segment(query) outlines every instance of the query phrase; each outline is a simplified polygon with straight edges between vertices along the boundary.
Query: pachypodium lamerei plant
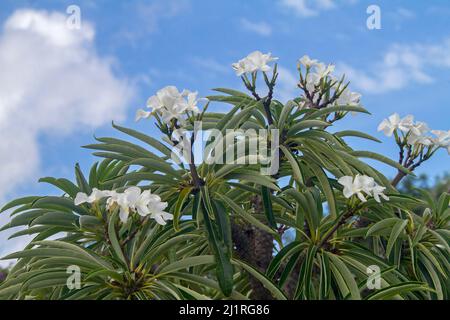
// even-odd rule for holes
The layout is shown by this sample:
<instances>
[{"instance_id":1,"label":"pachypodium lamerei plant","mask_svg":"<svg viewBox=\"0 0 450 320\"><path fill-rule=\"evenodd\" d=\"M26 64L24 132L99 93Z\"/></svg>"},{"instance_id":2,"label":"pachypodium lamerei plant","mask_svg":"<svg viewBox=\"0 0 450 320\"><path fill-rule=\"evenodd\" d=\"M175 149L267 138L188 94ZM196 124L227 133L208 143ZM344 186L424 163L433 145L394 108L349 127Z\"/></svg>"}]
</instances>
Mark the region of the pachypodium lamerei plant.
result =
<instances>
[{"instance_id":1,"label":"pachypodium lamerei plant","mask_svg":"<svg viewBox=\"0 0 450 320\"><path fill-rule=\"evenodd\" d=\"M444 192L436 203L424 192L422 200L397 192L396 185L442 147L450 151L450 131L430 131L435 136L429 136L426 124L394 114L380 124L379 130L395 138L400 150L398 162L369 151L353 150L346 141L347 136L381 142L366 133L353 130L332 132L333 123L351 114L369 112L362 106L360 94L351 91L345 77L334 76L334 67L305 56L298 61L298 96L284 104L274 98L278 74L275 56L256 51L232 65L249 93L223 88L214 89L221 94L198 99L198 93L170 86L163 88L148 100L148 109L138 109L136 120L154 121L163 138L113 124L126 138L97 138L98 143L85 146L103 160L94 164L86 176L76 164L74 182L64 178L44 178L39 181L49 183L61 190L61 196L31 196L14 200L4 206L1 211L11 211L11 220L2 230L23 226L11 238L27 235L34 237L25 248L3 258L18 260L0 287L0 297L18 299L370 299L448 299L450 294L449 194ZM364 162L363 158L375 159L397 169L398 175L391 181L376 169ZM196 140L201 134L199 127L210 131L202 154L192 150ZM225 103L231 107L227 113L209 112L210 103ZM258 86L260 81L268 88L263 96ZM78 271L78 282L73 283L72 270ZM252 142L259 146L258 154L253 153ZM284 237L286 232L292 232L293 238ZM425 208L421 214L416 213L418 207Z\"/></svg>"}]
</instances>

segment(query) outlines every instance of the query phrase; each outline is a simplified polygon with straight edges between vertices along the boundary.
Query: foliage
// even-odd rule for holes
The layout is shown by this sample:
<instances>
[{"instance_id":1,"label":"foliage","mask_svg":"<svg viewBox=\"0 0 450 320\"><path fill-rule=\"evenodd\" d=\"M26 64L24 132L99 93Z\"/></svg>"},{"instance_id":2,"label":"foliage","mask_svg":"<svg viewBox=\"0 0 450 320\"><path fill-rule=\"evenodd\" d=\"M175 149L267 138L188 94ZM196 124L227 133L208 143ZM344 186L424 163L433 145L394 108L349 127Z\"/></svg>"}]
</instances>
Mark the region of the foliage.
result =
<instances>
[{"instance_id":1,"label":"foliage","mask_svg":"<svg viewBox=\"0 0 450 320\"><path fill-rule=\"evenodd\" d=\"M444 174L437 176L433 179L426 174L421 174L417 176L409 176L405 178L399 186L399 190L403 193L409 194L415 196L419 196L420 194L419 189L427 190L436 201L442 193L450 191L450 173L444 173Z\"/></svg>"},{"instance_id":2,"label":"foliage","mask_svg":"<svg viewBox=\"0 0 450 320\"><path fill-rule=\"evenodd\" d=\"M369 113L362 106L347 99L341 106L339 98L348 89L344 79L334 80L325 71L312 87L308 82L311 66L300 77L299 86L305 94L284 104L272 97L278 73L275 66L271 78L263 71L264 81L268 88L267 96L261 98L256 91L258 71L252 70L250 80L245 72L242 78L250 94L224 88L214 89L219 94L208 97L210 103L225 103L232 106L228 113L198 112L187 112L184 128L191 133L195 120L202 120L205 126L225 133L227 129L279 129L280 170L272 176L262 175L260 164L176 164L171 159L171 151L178 145L172 134L181 123L180 118L168 119L166 109L163 121L155 110L152 114L166 139L159 140L145 133L113 124L114 128L123 134L122 138L96 138L97 143L85 146L104 159L94 164L87 175L75 165L75 180L48 177L40 180L59 188L61 196L33 196L17 199L5 205L1 211L11 211L11 220L2 230L22 226L11 238L33 234L33 239L24 250L9 255L3 259L19 259L0 288L1 298L20 299L245 299L256 297L255 280L264 286L273 299L449 299L450 250L449 245L450 196L444 191L435 202L425 190L419 198L400 193L383 174L360 159L367 158L379 160L407 175L412 173L396 161L371 152L352 149L345 139L350 136L379 141L365 133L351 130L330 132L331 125L351 113ZM90 194L93 189L122 191L132 185L160 196L175 219L163 227L150 218L132 214L125 224L118 220L118 209L108 207L106 199L75 205L74 200L79 192ZM246 224L272 237L276 246L268 250L271 260L266 267L244 259L232 230ZM354 196L346 198L338 178L359 175L372 177L390 199L380 203L370 196L365 203ZM82 283L80 289L68 289L67 284L67 266L80 266ZM381 288L373 290L367 287L367 268L374 265L381 269ZM291 241L282 241L282 234L290 229L296 234ZM427 209L417 213L412 210L419 205Z\"/></svg>"}]
</instances>

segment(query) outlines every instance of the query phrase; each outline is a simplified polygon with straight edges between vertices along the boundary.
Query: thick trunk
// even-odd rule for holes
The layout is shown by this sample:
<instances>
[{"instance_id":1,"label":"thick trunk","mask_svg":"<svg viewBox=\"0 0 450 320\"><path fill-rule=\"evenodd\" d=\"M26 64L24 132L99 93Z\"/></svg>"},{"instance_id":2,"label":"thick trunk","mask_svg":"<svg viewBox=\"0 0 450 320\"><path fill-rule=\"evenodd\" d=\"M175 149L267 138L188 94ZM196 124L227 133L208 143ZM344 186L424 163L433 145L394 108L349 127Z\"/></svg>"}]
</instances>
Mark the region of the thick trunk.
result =
<instances>
[{"instance_id":1,"label":"thick trunk","mask_svg":"<svg viewBox=\"0 0 450 320\"><path fill-rule=\"evenodd\" d=\"M273 256L273 236L266 232L259 229L248 223L241 220L235 220L232 224L232 235L236 253L239 258L264 274ZM251 298L257 300L271 300L273 298L269 291L262 285L260 281L249 275L250 285L252 289ZM262 213L263 210L260 197L254 197L251 202L256 213Z\"/></svg>"}]
</instances>

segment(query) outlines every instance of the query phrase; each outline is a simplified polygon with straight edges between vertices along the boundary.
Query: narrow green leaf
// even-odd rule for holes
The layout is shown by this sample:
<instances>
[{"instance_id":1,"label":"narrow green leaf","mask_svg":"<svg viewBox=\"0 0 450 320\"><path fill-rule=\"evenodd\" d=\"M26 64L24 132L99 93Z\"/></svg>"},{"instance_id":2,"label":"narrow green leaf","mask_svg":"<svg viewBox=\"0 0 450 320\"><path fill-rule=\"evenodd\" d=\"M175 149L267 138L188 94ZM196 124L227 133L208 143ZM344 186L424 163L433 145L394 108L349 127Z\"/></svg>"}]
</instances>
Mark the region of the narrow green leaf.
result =
<instances>
[{"instance_id":1,"label":"narrow green leaf","mask_svg":"<svg viewBox=\"0 0 450 320\"><path fill-rule=\"evenodd\" d=\"M401 220L397 222L396 222L391 231L391 233L388 239L387 247L386 248L386 256L388 257L390 254L392 249L398 238L400 234L404 229L407 224L408 220Z\"/></svg>"},{"instance_id":2,"label":"narrow green leaf","mask_svg":"<svg viewBox=\"0 0 450 320\"><path fill-rule=\"evenodd\" d=\"M270 226L276 230L277 226L275 219L272 205L270 192L268 188L262 185L261 189L261 193L264 207L264 211Z\"/></svg>"}]
</instances>

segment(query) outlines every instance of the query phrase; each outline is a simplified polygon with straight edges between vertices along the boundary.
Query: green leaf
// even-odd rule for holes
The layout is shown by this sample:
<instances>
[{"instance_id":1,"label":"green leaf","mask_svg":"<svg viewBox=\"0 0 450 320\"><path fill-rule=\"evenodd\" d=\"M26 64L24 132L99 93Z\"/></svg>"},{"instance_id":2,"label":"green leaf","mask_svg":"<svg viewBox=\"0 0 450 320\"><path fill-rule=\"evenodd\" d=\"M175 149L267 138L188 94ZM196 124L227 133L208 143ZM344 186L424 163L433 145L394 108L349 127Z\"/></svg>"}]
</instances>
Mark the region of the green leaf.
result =
<instances>
[{"instance_id":1,"label":"green leaf","mask_svg":"<svg viewBox=\"0 0 450 320\"><path fill-rule=\"evenodd\" d=\"M84 258L86 260L93 261L91 262L95 263L100 266L109 269L113 268L108 264L108 263L88 252L87 249L81 248L78 246L74 244L56 240L53 240L49 241L43 241L35 242L35 244L43 246L47 246L57 248L71 250L73 253L78 254Z\"/></svg>"},{"instance_id":2,"label":"green leaf","mask_svg":"<svg viewBox=\"0 0 450 320\"><path fill-rule=\"evenodd\" d=\"M118 211L116 210L111 216L108 225L108 235L111 247L112 247L113 251L118 258L123 262L124 266L128 267L127 259L126 259L123 251L119 242L115 228L115 224L118 219Z\"/></svg>"},{"instance_id":3,"label":"green leaf","mask_svg":"<svg viewBox=\"0 0 450 320\"><path fill-rule=\"evenodd\" d=\"M447 240L444 239L439 233L434 230L430 229L428 229L428 230L439 243L443 246L444 246L446 251L450 254L450 247Z\"/></svg>"},{"instance_id":4,"label":"green leaf","mask_svg":"<svg viewBox=\"0 0 450 320\"><path fill-rule=\"evenodd\" d=\"M333 134L341 138L344 137L357 137L374 141L380 143L382 142L378 139L370 135L363 132L351 130L344 130Z\"/></svg>"},{"instance_id":5,"label":"green leaf","mask_svg":"<svg viewBox=\"0 0 450 320\"><path fill-rule=\"evenodd\" d=\"M200 255L202 256L189 257L185 258L182 260L176 261L166 266L159 270L159 273L164 273L166 274L184 269L187 269L194 266L203 265L214 264L215 260L214 256L210 255Z\"/></svg>"},{"instance_id":6,"label":"green leaf","mask_svg":"<svg viewBox=\"0 0 450 320\"><path fill-rule=\"evenodd\" d=\"M201 187L203 219L207 232L211 248L216 258L217 268L216 268L219 284L224 295L229 296L233 289L233 277L234 271L231 262L231 251L228 244L223 241L228 237L225 235L221 235L213 224L210 218L211 217L217 216L211 203L211 200L208 189L206 186Z\"/></svg>"},{"instance_id":7,"label":"green leaf","mask_svg":"<svg viewBox=\"0 0 450 320\"><path fill-rule=\"evenodd\" d=\"M251 266L241 261L233 259L233 263L241 267L259 281L261 282L261 283L273 296L275 298L278 300L287 300L287 298L282 291L263 274L258 271Z\"/></svg>"},{"instance_id":8,"label":"green leaf","mask_svg":"<svg viewBox=\"0 0 450 320\"><path fill-rule=\"evenodd\" d=\"M75 205L72 199L65 197L61 197L45 196L47 197L42 197L37 200L33 203L33 208L54 208L58 210L67 211L73 211L78 213L82 215L90 213L80 206Z\"/></svg>"},{"instance_id":9,"label":"green leaf","mask_svg":"<svg viewBox=\"0 0 450 320\"><path fill-rule=\"evenodd\" d=\"M75 225L79 218L80 217L71 213L63 212L48 212L43 215L39 217L38 217L31 222L30 226L40 225L44 225L63 226L70 227Z\"/></svg>"},{"instance_id":10,"label":"green leaf","mask_svg":"<svg viewBox=\"0 0 450 320\"><path fill-rule=\"evenodd\" d=\"M116 124L112 123L112 126L116 129L133 137L144 142L153 147L169 158L171 157L171 155L172 151L167 147L156 139L141 133L135 130L116 125Z\"/></svg>"},{"instance_id":11,"label":"green leaf","mask_svg":"<svg viewBox=\"0 0 450 320\"><path fill-rule=\"evenodd\" d=\"M1 208L0 213L12 208L16 207L20 205L23 205L31 203L41 198L40 196L26 196L28 197L24 197L13 200L8 203Z\"/></svg>"},{"instance_id":12,"label":"green leaf","mask_svg":"<svg viewBox=\"0 0 450 320\"><path fill-rule=\"evenodd\" d=\"M270 178L266 176L262 176L253 174L237 172L231 174L227 174L224 178L232 180L235 179L251 182L261 186L265 186L273 190L280 191L280 189L274 182L273 184L273 179Z\"/></svg>"},{"instance_id":13,"label":"green leaf","mask_svg":"<svg viewBox=\"0 0 450 320\"><path fill-rule=\"evenodd\" d=\"M311 170L312 170L319 181L321 187L325 195L326 199L328 203L328 207L330 211L330 216L334 218L337 216L336 205L335 197L328 178L322 168L313 163L309 163L309 166Z\"/></svg>"},{"instance_id":14,"label":"green leaf","mask_svg":"<svg viewBox=\"0 0 450 320\"><path fill-rule=\"evenodd\" d=\"M281 112L278 122L278 128L281 130L283 130L286 125L286 123L287 119L295 105L294 103L289 103L285 106L284 106Z\"/></svg>"},{"instance_id":15,"label":"green leaf","mask_svg":"<svg viewBox=\"0 0 450 320\"><path fill-rule=\"evenodd\" d=\"M52 177L47 177L39 179L39 182L45 182L55 186L65 192L69 196L74 198L76 195L80 190L77 186L70 181L66 179L56 179Z\"/></svg>"},{"instance_id":16,"label":"green leaf","mask_svg":"<svg viewBox=\"0 0 450 320\"><path fill-rule=\"evenodd\" d=\"M261 189L261 193L264 207L264 211L270 226L276 230L277 226L274 215L272 205L270 192L268 188L262 185Z\"/></svg>"},{"instance_id":17,"label":"green leaf","mask_svg":"<svg viewBox=\"0 0 450 320\"><path fill-rule=\"evenodd\" d=\"M286 259L294 254L301 249L301 243L298 241L293 241L280 250L272 260L269 265L267 269L266 273L269 278L273 278L280 267L282 262Z\"/></svg>"},{"instance_id":18,"label":"green leaf","mask_svg":"<svg viewBox=\"0 0 450 320\"><path fill-rule=\"evenodd\" d=\"M280 148L283 153L286 157L290 164L293 172L293 176L296 181L300 184L304 183L303 182L303 178L299 165L297 161L292 155L291 153L285 146L281 145L280 144Z\"/></svg>"},{"instance_id":19,"label":"green leaf","mask_svg":"<svg viewBox=\"0 0 450 320\"><path fill-rule=\"evenodd\" d=\"M275 231L260 221L251 214L245 210L231 199L224 195L219 193L215 194L220 198L237 214L245 220L256 227L269 233L275 236L278 235Z\"/></svg>"},{"instance_id":20,"label":"green leaf","mask_svg":"<svg viewBox=\"0 0 450 320\"><path fill-rule=\"evenodd\" d=\"M375 233L384 229L389 228L401 220L397 218L386 218L388 219L384 219L374 224L367 230L366 237L367 237Z\"/></svg>"},{"instance_id":21,"label":"green leaf","mask_svg":"<svg viewBox=\"0 0 450 320\"><path fill-rule=\"evenodd\" d=\"M92 193L92 189L87 181L80 168L80 165L77 163L75 166L75 174L78 186L82 192L83 192L89 195L90 194Z\"/></svg>"},{"instance_id":22,"label":"green leaf","mask_svg":"<svg viewBox=\"0 0 450 320\"><path fill-rule=\"evenodd\" d=\"M354 151L349 153L352 155L358 157L368 158L380 161L393 167L396 168L402 172L406 174L410 174L414 175L412 172L401 165L399 163L384 156L373 152L365 151Z\"/></svg>"},{"instance_id":23,"label":"green leaf","mask_svg":"<svg viewBox=\"0 0 450 320\"><path fill-rule=\"evenodd\" d=\"M391 231L391 233L388 239L388 241L386 249L386 254L387 258L389 256L392 249L400 234L404 229L407 224L408 221L406 220L401 220L397 222L396 222Z\"/></svg>"},{"instance_id":24,"label":"green leaf","mask_svg":"<svg viewBox=\"0 0 450 320\"><path fill-rule=\"evenodd\" d=\"M360 300L361 298L359 289L357 284L352 274L345 264L339 257L339 256L329 253L327 253L327 255L330 259L330 261L335 268L333 273L336 275L336 272L339 272L340 276L344 279L346 285L349 290L352 299L355 300Z\"/></svg>"},{"instance_id":25,"label":"green leaf","mask_svg":"<svg viewBox=\"0 0 450 320\"><path fill-rule=\"evenodd\" d=\"M331 113L338 112L356 112L370 114L365 108L358 106L342 105L338 105L340 106L334 106L320 109L320 110L313 112L309 115L304 118L306 119L317 118Z\"/></svg>"},{"instance_id":26,"label":"green leaf","mask_svg":"<svg viewBox=\"0 0 450 320\"><path fill-rule=\"evenodd\" d=\"M166 174L170 175L178 179L182 179L182 175L178 172L169 164L163 161L147 158L138 158L140 159L135 159L129 162L129 165L139 165L144 167L153 171L159 171L165 174Z\"/></svg>"},{"instance_id":27,"label":"green leaf","mask_svg":"<svg viewBox=\"0 0 450 320\"><path fill-rule=\"evenodd\" d=\"M392 298L398 295L404 294L408 292L413 291L421 290L430 291L431 289L427 287L424 283L418 282L406 282L398 284L388 286L390 287L383 288L368 296L363 299L368 300L387 300Z\"/></svg>"},{"instance_id":28,"label":"green leaf","mask_svg":"<svg viewBox=\"0 0 450 320\"><path fill-rule=\"evenodd\" d=\"M215 88L212 90L228 94L234 96L246 98L253 100L253 98L246 94L242 92L236 90L224 88Z\"/></svg>"},{"instance_id":29,"label":"green leaf","mask_svg":"<svg viewBox=\"0 0 450 320\"><path fill-rule=\"evenodd\" d=\"M296 134L298 132L302 130L307 129L314 127L324 127L331 126L331 124L327 122L319 120L303 120L294 125L288 130L287 134L288 136L292 136Z\"/></svg>"},{"instance_id":30,"label":"green leaf","mask_svg":"<svg viewBox=\"0 0 450 320\"><path fill-rule=\"evenodd\" d=\"M192 189L193 188L184 188L180 193L177 200L175 207L174 212L173 224L176 231L179 231L179 222L183 205L188 197Z\"/></svg>"},{"instance_id":31,"label":"green leaf","mask_svg":"<svg viewBox=\"0 0 450 320\"><path fill-rule=\"evenodd\" d=\"M143 255L143 250L139 250L133 260L140 264L151 262L155 259L160 259L168 251L178 244L184 242L200 238L200 236L195 234L184 234L171 238L160 245L154 248L150 248L141 261L140 257Z\"/></svg>"}]
</instances>

